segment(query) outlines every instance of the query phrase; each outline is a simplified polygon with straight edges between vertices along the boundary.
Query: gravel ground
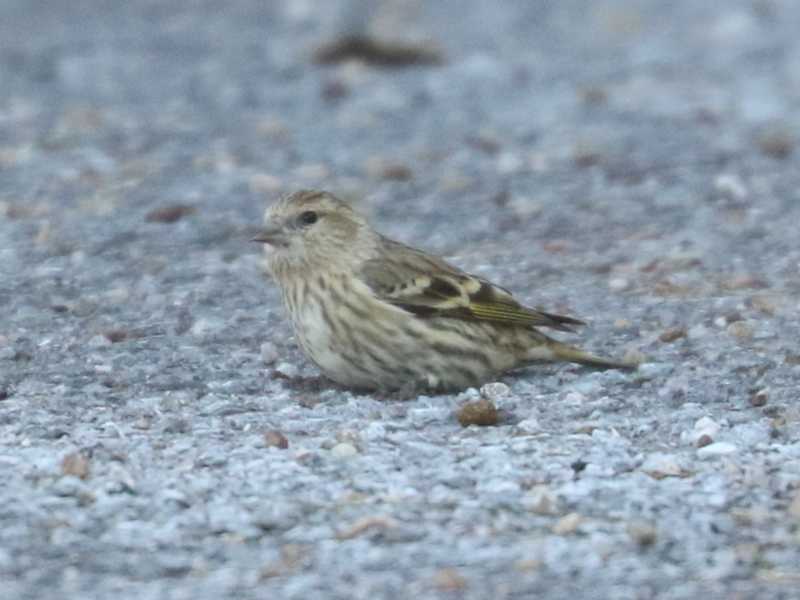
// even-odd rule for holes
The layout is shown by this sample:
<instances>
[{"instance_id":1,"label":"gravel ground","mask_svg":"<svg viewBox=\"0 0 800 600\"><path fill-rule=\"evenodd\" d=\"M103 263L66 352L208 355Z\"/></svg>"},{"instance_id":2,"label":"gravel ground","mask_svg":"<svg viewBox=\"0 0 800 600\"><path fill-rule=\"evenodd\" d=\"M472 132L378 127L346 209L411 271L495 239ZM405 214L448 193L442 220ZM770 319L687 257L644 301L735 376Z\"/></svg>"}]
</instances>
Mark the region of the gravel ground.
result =
<instances>
[{"instance_id":1,"label":"gravel ground","mask_svg":"<svg viewBox=\"0 0 800 600\"><path fill-rule=\"evenodd\" d=\"M0 580L3 598L424 598L800 598L800 323L800 149L800 4L792 0L531 2L348 3L158 0L128 2L5 0L0 6ZM267 202L284 192L312 185L351 197L388 234L451 257L456 264L501 282L527 302L589 319L579 339L596 353L647 357L639 373L595 372L572 366L541 366L459 395L421 396L407 400L356 395L325 382L298 352L251 235ZM501 411L495 427L460 426L458 408L483 396ZM348 48L362 58L337 61ZM330 44L359 34L359 44Z\"/></svg>"}]
</instances>

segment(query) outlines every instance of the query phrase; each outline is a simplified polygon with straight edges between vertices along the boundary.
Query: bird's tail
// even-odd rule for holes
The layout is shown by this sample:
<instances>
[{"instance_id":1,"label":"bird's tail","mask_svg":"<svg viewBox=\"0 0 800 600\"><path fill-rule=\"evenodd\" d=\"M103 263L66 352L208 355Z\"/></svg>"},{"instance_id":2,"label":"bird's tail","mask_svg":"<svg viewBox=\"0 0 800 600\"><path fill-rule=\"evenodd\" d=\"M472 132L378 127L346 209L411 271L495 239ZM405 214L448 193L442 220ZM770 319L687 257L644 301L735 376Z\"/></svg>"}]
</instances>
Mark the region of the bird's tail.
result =
<instances>
[{"instance_id":1,"label":"bird's tail","mask_svg":"<svg viewBox=\"0 0 800 600\"><path fill-rule=\"evenodd\" d=\"M599 369L616 369L635 370L639 365L635 363L609 359L597 356L584 351L580 349L558 341L548 338L547 346L553 356L553 360L571 362Z\"/></svg>"}]
</instances>

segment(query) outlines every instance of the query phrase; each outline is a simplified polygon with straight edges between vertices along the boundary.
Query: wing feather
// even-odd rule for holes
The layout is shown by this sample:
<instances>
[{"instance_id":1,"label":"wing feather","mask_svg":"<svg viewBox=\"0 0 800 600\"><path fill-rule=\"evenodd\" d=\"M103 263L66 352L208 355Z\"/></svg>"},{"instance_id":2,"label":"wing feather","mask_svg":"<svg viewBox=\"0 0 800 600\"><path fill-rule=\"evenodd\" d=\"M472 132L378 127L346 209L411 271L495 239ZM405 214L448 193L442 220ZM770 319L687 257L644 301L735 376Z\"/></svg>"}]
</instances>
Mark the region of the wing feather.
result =
<instances>
[{"instance_id":1,"label":"wing feather","mask_svg":"<svg viewBox=\"0 0 800 600\"><path fill-rule=\"evenodd\" d=\"M384 239L385 250L380 257L366 261L359 276L372 290L381 299L422 318L437 317L494 322L499 324L548 327L565 331L573 331L571 326L584 324L576 319L531 309L522 305L514 299L510 292L483 279L468 274L440 259L388 239Z\"/></svg>"}]
</instances>

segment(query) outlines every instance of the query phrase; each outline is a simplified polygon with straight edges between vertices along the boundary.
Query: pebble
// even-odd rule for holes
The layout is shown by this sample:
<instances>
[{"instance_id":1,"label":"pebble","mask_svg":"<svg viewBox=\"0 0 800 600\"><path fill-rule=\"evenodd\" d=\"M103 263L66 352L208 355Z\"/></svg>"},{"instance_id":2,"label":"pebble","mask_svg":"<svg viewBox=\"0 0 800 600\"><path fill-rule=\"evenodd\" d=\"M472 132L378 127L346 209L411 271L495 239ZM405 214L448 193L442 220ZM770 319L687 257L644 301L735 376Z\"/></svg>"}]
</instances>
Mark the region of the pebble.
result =
<instances>
[{"instance_id":1,"label":"pebble","mask_svg":"<svg viewBox=\"0 0 800 600\"><path fill-rule=\"evenodd\" d=\"M558 501L556 496L547 485L540 484L532 487L523 497L522 503L525 508L534 513L544 515L558 514Z\"/></svg>"},{"instance_id":2,"label":"pebble","mask_svg":"<svg viewBox=\"0 0 800 600\"><path fill-rule=\"evenodd\" d=\"M615 277L608 280L608 285L609 289L613 292L620 292L625 290L629 288L631 284L629 280L624 278L619 277Z\"/></svg>"},{"instance_id":3,"label":"pebble","mask_svg":"<svg viewBox=\"0 0 800 600\"><path fill-rule=\"evenodd\" d=\"M671 343L687 336L688 333L685 327L673 327L662 332L659 336L659 341L666 343Z\"/></svg>"},{"instance_id":4,"label":"pebble","mask_svg":"<svg viewBox=\"0 0 800 600\"><path fill-rule=\"evenodd\" d=\"M471 425L484 426L489 426L496 425L499 420L499 415L494 403L487 399L483 399L475 402L471 402L464 405L458 410L457 415L458 421L463 427L467 427Z\"/></svg>"},{"instance_id":5,"label":"pebble","mask_svg":"<svg viewBox=\"0 0 800 600\"><path fill-rule=\"evenodd\" d=\"M657 541L657 531L655 527L652 523L644 522L633 522L628 524L627 531L633 541L642 547L652 546Z\"/></svg>"},{"instance_id":6,"label":"pebble","mask_svg":"<svg viewBox=\"0 0 800 600\"><path fill-rule=\"evenodd\" d=\"M290 446L288 440L282 432L272 429L264 432L263 437L264 445L267 447L273 447L281 449L286 449Z\"/></svg>"},{"instance_id":7,"label":"pebble","mask_svg":"<svg viewBox=\"0 0 800 600\"><path fill-rule=\"evenodd\" d=\"M566 392L561 403L565 405L581 406L585 404L587 400L585 395L579 391L571 390L571 391Z\"/></svg>"},{"instance_id":8,"label":"pebble","mask_svg":"<svg viewBox=\"0 0 800 600\"><path fill-rule=\"evenodd\" d=\"M494 382L483 385L480 389L480 395L484 398L492 402L495 402L500 399L507 397L510 393L510 387L504 383L500 382Z\"/></svg>"},{"instance_id":9,"label":"pebble","mask_svg":"<svg viewBox=\"0 0 800 600\"><path fill-rule=\"evenodd\" d=\"M88 340L88 346L92 348L97 348L106 347L112 345L112 342L104 335L99 335L99 334L92 337Z\"/></svg>"},{"instance_id":10,"label":"pebble","mask_svg":"<svg viewBox=\"0 0 800 600\"><path fill-rule=\"evenodd\" d=\"M68 454L62 459L61 466L62 473L65 475L71 475L83 480L88 479L90 472L90 463L88 457L84 454L80 452L73 452Z\"/></svg>"},{"instance_id":11,"label":"pebble","mask_svg":"<svg viewBox=\"0 0 800 600\"><path fill-rule=\"evenodd\" d=\"M275 366L275 371L279 373L283 376L289 379L293 379L297 377L299 370L297 366L291 363L286 362L282 362Z\"/></svg>"},{"instance_id":12,"label":"pebble","mask_svg":"<svg viewBox=\"0 0 800 600\"><path fill-rule=\"evenodd\" d=\"M728 325L726 329L727 333L741 340L748 340L753 338L754 332L752 326L745 321L734 321Z\"/></svg>"},{"instance_id":13,"label":"pebble","mask_svg":"<svg viewBox=\"0 0 800 600\"><path fill-rule=\"evenodd\" d=\"M769 392L767 388L764 388L757 391L751 395L749 401L751 406L756 407L762 407L766 405L768 401L769 396Z\"/></svg>"},{"instance_id":14,"label":"pebble","mask_svg":"<svg viewBox=\"0 0 800 600\"><path fill-rule=\"evenodd\" d=\"M641 467L641 470L656 479L662 479L666 477L680 477L684 475L686 471L675 456L661 453L651 454L644 462Z\"/></svg>"},{"instance_id":15,"label":"pebble","mask_svg":"<svg viewBox=\"0 0 800 600\"><path fill-rule=\"evenodd\" d=\"M692 444L699 447L702 445L706 446L717 437L721 427L712 419L706 416L704 416L696 421L690 435ZM704 442L701 444L701 439Z\"/></svg>"},{"instance_id":16,"label":"pebble","mask_svg":"<svg viewBox=\"0 0 800 600\"><path fill-rule=\"evenodd\" d=\"M719 174L714 181L714 188L720 195L728 199L740 201L744 199L748 196L748 191L743 181L738 175L732 174Z\"/></svg>"},{"instance_id":17,"label":"pebble","mask_svg":"<svg viewBox=\"0 0 800 600\"><path fill-rule=\"evenodd\" d=\"M528 434L539 433L543 430L541 424L536 417L530 417L521 421L516 424L516 428L520 431Z\"/></svg>"},{"instance_id":18,"label":"pebble","mask_svg":"<svg viewBox=\"0 0 800 600\"><path fill-rule=\"evenodd\" d=\"M584 518L579 514L574 512L566 515L557 521L552 528L553 533L557 535L569 535L575 533L583 522Z\"/></svg>"},{"instance_id":19,"label":"pebble","mask_svg":"<svg viewBox=\"0 0 800 600\"><path fill-rule=\"evenodd\" d=\"M728 442L715 442L699 448L697 449L697 457L701 459L708 459L726 456L736 453L738 449L736 445Z\"/></svg>"},{"instance_id":20,"label":"pebble","mask_svg":"<svg viewBox=\"0 0 800 600\"><path fill-rule=\"evenodd\" d=\"M260 347L260 354L262 362L267 365L271 365L277 360L279 356L278 351L275 345L271 342L263 342Z\"/></svg>"},{"instance_id":21,"label":"pebble","mask_svg":"<svg viewBox=\"0 0 800 600\"><path fill-rule=\"evenodd\" d=\"M341 442L333 446L330 451L331 456L340 459L348 459L357 455L359 450L352 444L345 442Z\"/></svg>"},{"instance_id":22,"label":"pebble","mask_svg":"<svg viewBox=\"0 0 800 600\"><path fill-rule=\"evenodd\" d=\"M198 318L192 325L190 329L191 334L198 337L204 337L212 335L220 331L225 326L224 322L218 319L206 318Z\"/></svg>"}]
</instances>

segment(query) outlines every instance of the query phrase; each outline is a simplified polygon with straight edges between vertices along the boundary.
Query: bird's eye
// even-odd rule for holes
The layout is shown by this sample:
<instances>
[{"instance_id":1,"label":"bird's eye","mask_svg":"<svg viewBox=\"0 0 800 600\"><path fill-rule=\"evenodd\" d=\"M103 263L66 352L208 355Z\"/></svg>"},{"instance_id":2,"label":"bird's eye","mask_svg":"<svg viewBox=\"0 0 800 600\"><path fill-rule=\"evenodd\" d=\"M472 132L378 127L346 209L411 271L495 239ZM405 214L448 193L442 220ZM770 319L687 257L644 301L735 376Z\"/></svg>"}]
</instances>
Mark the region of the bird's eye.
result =
<instances>
[{"instance_id":1,"label":"bird's eye","mask_svg":"<svg viewBox=\"0 0 800 600\"><path fill-rule=\"evenodd\" d=\"M317 222L318 218L318 214L314 211L305 211L299 215L298 220L299 224L303 226L309 226Z\"/></svg>"}]
</instances>

